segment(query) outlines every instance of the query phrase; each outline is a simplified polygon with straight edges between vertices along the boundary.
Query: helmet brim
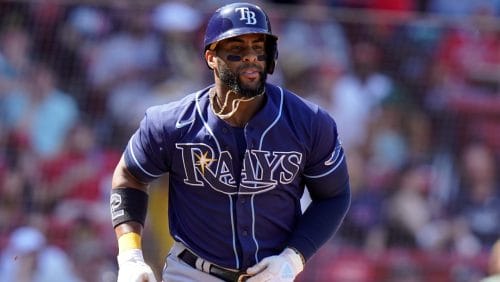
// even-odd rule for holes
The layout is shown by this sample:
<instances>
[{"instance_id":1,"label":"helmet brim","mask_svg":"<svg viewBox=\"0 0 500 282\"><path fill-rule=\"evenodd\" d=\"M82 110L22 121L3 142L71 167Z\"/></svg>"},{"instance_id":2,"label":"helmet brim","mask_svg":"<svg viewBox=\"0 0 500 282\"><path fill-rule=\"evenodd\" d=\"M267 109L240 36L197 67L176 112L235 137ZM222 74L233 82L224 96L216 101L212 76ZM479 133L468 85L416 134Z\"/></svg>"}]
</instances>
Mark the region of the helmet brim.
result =
<instances>
[{"instance_id":1,"label":"helmet brim","mask_svg":"<svg viewBox=\"0 0 500 282\"><path fill-rule=\"evenodd\" d=\"M271 33L266 30L259 28L252 28L247 27L243 28L240 28L232 29L220 34L216 37L206 43L205 49L207 49L213 44L223 40L243 35L252 34L263 34L271 37L275 40L279 39L278 38L277 36Z\"/></svg>"}]
</instances>

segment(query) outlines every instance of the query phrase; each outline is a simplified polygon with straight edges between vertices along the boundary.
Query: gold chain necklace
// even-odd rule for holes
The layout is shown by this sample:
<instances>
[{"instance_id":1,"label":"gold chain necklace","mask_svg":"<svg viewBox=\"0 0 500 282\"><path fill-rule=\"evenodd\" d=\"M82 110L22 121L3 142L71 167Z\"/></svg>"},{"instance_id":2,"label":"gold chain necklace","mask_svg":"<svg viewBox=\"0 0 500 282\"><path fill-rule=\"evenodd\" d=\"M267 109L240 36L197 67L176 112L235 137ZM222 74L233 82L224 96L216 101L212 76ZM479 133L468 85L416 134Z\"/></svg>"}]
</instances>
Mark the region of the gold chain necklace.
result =
<instances>
[{"instance_id":1,"label":"gold chain necklace","mask_svg":"<svg viewBox=\"0 0 500 282\"><path fill-rule=\"evenodd\" d=\"M224 102L222 106L221 107L220 102L217 96L218 96L213 88L210 91L209 95L210 99L210 103L213 111L218 117L225 120L233 116L236 112L241 102L247 102L253 100L259 96L264 95L265 91L253 97L249 98L235 98L232 102L231 107L232 105L232 108L230 112L225 114L222 114L226 109L228 106L228 99L231 94L235 95L237 94L233 91L229 90L226 94ZM216 102L219 109L219 111L215 110L215 104Z\"/></svg>"}]
</instances>

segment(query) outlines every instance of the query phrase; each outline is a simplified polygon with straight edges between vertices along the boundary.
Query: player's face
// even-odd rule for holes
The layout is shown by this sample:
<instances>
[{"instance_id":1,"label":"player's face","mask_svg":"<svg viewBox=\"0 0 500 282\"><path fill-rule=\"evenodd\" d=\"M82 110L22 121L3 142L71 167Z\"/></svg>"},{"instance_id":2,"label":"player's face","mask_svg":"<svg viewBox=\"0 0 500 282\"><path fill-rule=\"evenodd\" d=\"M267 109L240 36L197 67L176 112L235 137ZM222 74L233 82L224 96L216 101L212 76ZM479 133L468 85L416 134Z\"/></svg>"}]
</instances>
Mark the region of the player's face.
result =
<instances>
[{"instance_id":1,"label":"player's face","mask_svg":"<svg viewBox=\"0 0 500 282\"><path fill-rule=\"evenodd\" d=\"M267 76L265 69L266 65L265 42L265 35L259 34L248 34L220 41L216 49L216 55L220 58L218 66L219 78L227 87L245 97L252 97L262 93Z\"/></svg>"}]
</instances>

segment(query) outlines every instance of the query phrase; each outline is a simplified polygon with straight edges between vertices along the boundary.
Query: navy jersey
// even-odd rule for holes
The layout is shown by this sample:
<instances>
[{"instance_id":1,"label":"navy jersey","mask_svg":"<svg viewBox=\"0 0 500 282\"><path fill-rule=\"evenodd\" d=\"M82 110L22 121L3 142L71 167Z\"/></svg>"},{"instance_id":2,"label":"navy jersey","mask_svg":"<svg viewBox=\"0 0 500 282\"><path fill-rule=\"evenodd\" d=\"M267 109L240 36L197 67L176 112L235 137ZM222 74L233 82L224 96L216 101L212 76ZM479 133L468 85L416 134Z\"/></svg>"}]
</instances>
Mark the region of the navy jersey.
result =
<instances>
[{"instance_id":1,"label":"navy jersey","mask_svg":"<svg viewBox=\"0 0 500 282\"><path fill-rule=\"evenodd\" d=\"M238 136L239 129L233 128L214 114L209 103L209 87L187 96L179 101L149 108L137 131L132 136L124 154L127 168L140 181L147 183L169 172L169 222L172 236L185 244L194 252L205 259L224 267L242 269L253 265L265 257L278 254L285 248L301 214L300 201L306 184L313 199L325 198L337 194L348 179L344 155L339 139L335 122L324 110L284 89L267 83L265 105L248 123L243 130L246 149L240 155Z\"/></svg>"}]
</instances>

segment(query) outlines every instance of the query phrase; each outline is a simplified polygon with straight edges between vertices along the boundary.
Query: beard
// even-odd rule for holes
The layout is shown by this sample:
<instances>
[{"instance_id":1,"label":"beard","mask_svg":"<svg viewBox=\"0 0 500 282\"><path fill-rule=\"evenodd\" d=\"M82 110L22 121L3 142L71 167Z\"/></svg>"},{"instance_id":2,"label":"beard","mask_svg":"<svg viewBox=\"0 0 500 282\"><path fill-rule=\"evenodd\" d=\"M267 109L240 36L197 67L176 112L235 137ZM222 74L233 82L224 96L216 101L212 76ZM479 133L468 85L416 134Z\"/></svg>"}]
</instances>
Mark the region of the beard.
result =
<instances>
[{"instance_id":1,"label":"beard","mask_svg":"<svg viewBox=\"0 0 500 282\"><path fill-rule=\"evenodd\" d=\"M231 71L226 65L222 65L219 70L220 80L234 92L239 94L244 97L248 98L252 98L263 93L265 87L265 83L267 78L267 73L264 71L259 71L260 80L257 86L253 87L249 86L245 86L241 81L238 74L242 69L253 66L251 65L244 65L238 68L236 72Z\"/></svg>"}]
</instances>

